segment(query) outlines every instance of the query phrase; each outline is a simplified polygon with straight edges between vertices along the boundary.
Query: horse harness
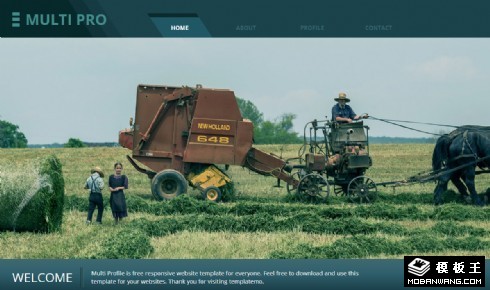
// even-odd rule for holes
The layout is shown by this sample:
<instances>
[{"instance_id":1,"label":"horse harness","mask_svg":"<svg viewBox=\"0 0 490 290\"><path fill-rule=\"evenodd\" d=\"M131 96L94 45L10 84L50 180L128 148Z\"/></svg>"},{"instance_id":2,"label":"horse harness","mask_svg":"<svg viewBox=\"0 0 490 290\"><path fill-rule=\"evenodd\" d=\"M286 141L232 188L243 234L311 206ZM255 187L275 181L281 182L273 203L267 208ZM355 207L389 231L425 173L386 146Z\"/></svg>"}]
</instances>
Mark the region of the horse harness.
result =
<instances>
[{"instance_id":1,"label":"horse harness","mask_svg":"<svg viewBox=\"0 0 490 290\"><path fill-rule=\"evenodd\" d=\"M479 158L478 156L471 146L468 141L468 130L465 130L463 133L463 142L462 146L461 153L460 155L450 160L450 161L454 161L461 158L472 157L476 160L480 159ZM472 154L464 154L465 146L465 145L468 147L471 153ZM483 170L484 169L482 165L478 163L476 165L481 169ZM460 134L457 134L457 135L452 138L454 138Z\"/></svg>"},{"instance_id":2,"label":"horse harness","mask_svg":"<svg viewBox=\"0 0 490 290\"><path fill-rule=\"evenodd\" d=\"M465 143L466 144L473 155L474 158L477 159L478 159L478 157L477 155L471 147L471 146L468 141L468 130L465 130L463 134L463 143L461 151L461 155L463 155L465 147Z\"/></svg>"}]
</instances>

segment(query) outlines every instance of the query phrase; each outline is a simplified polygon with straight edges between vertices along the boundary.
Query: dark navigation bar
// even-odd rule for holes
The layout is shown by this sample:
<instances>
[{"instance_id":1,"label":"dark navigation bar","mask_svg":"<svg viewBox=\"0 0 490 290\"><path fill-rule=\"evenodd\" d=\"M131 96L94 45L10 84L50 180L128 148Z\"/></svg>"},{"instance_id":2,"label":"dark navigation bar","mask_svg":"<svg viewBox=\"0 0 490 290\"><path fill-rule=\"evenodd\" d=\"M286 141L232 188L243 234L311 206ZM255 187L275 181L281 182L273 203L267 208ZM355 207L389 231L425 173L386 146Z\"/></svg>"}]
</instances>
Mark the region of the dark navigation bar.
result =
<instances>
[{"instance_id":1,"label":"dark navigation bar","mask_svg":"<svg viewBox=\"0 0 490 290\"><path fill-rule=\"evenodd\" d=\"M117 1L105 0L37 0L1 1L0 37L490 37L490 2L483 0L466 1L456 0L380 0L320 1L316 0L294 1L269 1L249 0L245 1L207 0L170 1L166 0L121 0Z\"/></svg>"}]
</instances>

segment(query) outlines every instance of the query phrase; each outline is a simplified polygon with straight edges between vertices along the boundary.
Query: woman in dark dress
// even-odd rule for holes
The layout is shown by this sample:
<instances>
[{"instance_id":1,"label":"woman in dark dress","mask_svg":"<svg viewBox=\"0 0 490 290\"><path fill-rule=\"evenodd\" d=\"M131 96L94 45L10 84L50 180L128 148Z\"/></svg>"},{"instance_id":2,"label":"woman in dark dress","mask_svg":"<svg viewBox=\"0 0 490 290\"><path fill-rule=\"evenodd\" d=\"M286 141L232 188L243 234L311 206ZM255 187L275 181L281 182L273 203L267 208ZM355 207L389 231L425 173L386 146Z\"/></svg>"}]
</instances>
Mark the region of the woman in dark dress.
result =
<instances>
[{"instance_id":1,"label":"woman in dark dress","mask_svg":"<svg viewBox=\"0 0 490 290\"><path fill-rule=\"evenodd\" d=\"M109 188L111 193L110 200L110 204L113 216L116 224L120 221L125 217L127 217L127 210L126 201L124 193L124 189L128 189L128 179L125 175L121 175L123 167L121 163L117 162L114 166L115 173L109 177Z\"/></svg>"}]
</instances>

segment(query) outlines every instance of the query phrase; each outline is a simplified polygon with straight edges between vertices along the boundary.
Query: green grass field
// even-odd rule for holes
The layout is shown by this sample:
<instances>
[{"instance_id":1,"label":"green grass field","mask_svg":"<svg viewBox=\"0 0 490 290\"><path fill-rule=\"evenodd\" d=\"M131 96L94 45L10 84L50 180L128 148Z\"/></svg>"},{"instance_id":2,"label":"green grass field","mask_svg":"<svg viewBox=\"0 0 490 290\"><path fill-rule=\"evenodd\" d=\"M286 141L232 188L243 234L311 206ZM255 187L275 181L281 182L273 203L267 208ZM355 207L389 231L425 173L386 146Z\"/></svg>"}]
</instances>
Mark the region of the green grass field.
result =
<instances>
[{"instance_id":1,"label":"green grass field","mask_svg":"<svg viewBox=\"0 0 490 290\"><path fill-rule=\"evenodd\" d=\"M334 196L332 187L328 201L322 205L295 201L288 196L285 184L280 188L273 187L276 183L275 178L261 176L240 167L230 167L228 173L234 181L237 195L235 201L215 204L198 199L199 193L191 189L187 195L167 202L158 202L151 198L149 178L133 169L125 157L129 150L118 148L83 148L79 149L0 149L0 169L5 170L12 166L20 166L40 156L54 154L62 161L65 184L65 201L62 231L47 234L8 232L0 232L0 258L233 258L400 258L408 254L461 255L483 255L490 258L490 208L465 204L453 191L446 192L444 205L435 207L431 201L435 182L394 188L378 187L379 198L371 204L354 204L342 196ZM123 173L128 176L130 189L126 191L129 216L121 225L113 225L109 204L109 190L104 190L106 208L102 225L85 226L88 194L83 187L92 167L98 165L110 176L115 161L122 161L125 167ZM430 169L433 144L408 145L372 145L370 149L373 165L365 174L377 182L399 180ZM287 158L296 156L299 146L295 145L256 146ZM490 185L490 175L478 175L476 182L478 192L483 193Z\"/></svg>"}]
</instances>

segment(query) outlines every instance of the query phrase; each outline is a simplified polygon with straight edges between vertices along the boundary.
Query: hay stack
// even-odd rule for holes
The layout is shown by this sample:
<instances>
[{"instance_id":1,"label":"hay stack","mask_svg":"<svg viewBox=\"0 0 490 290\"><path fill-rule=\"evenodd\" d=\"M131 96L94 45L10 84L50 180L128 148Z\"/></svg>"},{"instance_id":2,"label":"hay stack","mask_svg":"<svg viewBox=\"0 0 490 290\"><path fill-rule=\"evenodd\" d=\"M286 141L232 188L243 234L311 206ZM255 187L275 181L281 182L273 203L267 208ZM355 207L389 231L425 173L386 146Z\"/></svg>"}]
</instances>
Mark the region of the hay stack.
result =
<instances>
[{"instance_id":1,"label":"hay stack","mask_svg":"<svg viewBox=\"0 0 490 290\"><path fill-rule=\"evenodd\" d=\"M62 173L62 166L59 160L56 156L52 155L27 164L11 166L13 165L0 164L0 230L48 232L57 231L61 229L63 212L64 194L64 181Z\"/></svg>"}]
</instances>

